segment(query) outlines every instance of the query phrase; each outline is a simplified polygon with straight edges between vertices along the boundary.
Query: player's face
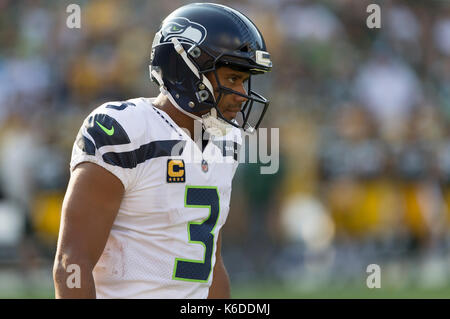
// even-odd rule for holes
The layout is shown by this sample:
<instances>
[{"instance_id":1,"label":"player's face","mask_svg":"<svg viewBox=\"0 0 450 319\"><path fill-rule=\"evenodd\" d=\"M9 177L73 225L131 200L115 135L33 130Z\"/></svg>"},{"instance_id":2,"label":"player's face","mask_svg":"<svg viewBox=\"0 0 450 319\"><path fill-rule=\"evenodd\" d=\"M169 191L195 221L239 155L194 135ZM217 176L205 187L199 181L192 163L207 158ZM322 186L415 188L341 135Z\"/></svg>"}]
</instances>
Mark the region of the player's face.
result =
<instances>
[{"instance_id":1,"label":"player's face","mask_svg":"<svg viewBox=\"0 0 450 319\"><path fill-rule=\"evenodd\" d=\"M237 71L227 67L219 67L216 71L219 82L223 86L243 94L247 94L246 89L247 83L246 83L249 77L249 73ZM236 94L225 94L223 93L218 105L218 108L222 114L227 120L231 120L235 118L237 113L241 110L242 103L246 102L247 98L241 96ZM219 96L218 86L215 75L212 72L206 75L213 87L216 100L217 100Z\"/></svg>"}]
</instances>

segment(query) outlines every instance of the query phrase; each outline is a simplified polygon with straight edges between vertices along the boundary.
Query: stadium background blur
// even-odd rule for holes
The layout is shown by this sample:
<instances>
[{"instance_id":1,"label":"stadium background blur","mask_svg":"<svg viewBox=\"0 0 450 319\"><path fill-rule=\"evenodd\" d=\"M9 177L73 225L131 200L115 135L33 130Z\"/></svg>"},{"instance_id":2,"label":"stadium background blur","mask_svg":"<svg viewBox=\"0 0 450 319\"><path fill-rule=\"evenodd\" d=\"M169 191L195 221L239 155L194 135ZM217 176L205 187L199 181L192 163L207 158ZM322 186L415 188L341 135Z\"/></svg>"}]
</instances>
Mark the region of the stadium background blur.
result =
<instances>
[{"instance_id":1,"label":"stadium background blur","mask_svg":"<svg viewBox=\"0 0 450 319\"><path fill-rule=\"evenodd\" d=\"M450 297L450 1L363 1L225 0L220 2L237 8L249 16L263 33L274 63L273 72L257 80L259 89L272 101L262 127L280 129L280 169L276 175L260 175L261 164L242 164L235 177L230 214L224 229L223 256L232 281L232 297L300 298L309 297L365 298ZM93 1L0 1L0 298L50 298L54 296L51 271L58 231L61 204L68 181L71 150L77 132L86 114L103 102L157 94L157 87L147 78L151 41L163 17L188 1L173 0ZM367 5L371 3L381 4L381 29L367 29ZM71 2L81 5L81 29L68 29L66 8ZM377 263L381 270L381 289L368 289L366 266Z\"/></svg>"}]
</instances>

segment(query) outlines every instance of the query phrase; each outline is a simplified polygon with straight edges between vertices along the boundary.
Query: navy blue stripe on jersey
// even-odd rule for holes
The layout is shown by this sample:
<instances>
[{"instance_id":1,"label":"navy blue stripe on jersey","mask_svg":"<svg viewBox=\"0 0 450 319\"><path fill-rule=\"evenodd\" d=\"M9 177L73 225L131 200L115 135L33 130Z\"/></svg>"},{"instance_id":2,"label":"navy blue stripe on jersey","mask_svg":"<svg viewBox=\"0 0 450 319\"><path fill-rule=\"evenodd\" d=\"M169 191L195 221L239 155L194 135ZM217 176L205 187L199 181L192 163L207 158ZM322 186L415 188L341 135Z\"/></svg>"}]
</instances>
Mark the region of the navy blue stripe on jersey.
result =
<instances>
[{"instance_id":1,"label":"navy blue stripe on jersey","mask_svg":"<svg viewBox=\"0 0 450 319\"><path fill-rule=\"evenodd\" d=\"M217 146L221 151L223 157L232 156L236 161L238 158L238 153L240 148L239 144L233 141L229 140L212 140L213 144Z\"/></svg>"},{"instance_id":2,"label":"navy blue stripe on jersey","mask_svg":"<svg viewBox=\"0 0 450 319\"><path fill-rule=\"evenodd\" d=\"M95 155L95 146L86 136L82 135L81 130L80 131L77 136L76 140L76 144L82 151L88 155Z\"/></svg>"},{"instance_id":3,"label":"navy blue stripe on jersey","mask_svg":"<svg viewBox=\"0 0 450 319\"><path fill-rule=\"evenodd\" d=\"M93 117L89 117L85 124L87 131L93 139L95 143L95 147L98 149L103 146L108 145L118 145L127 144L131 142L127 134L121 125L113 118L105 114L97 114Z\"/></svg>"},{"instance_id":4,"label":"navy blue stripe on jersey","mask_svg":"<svg viewBox=\"0 0 450 319\"><path fill-rule=\"evenodd\" d=\"M129 106L137 106L133 103L129 102L114 102L117 103L122 103L119 105L109 104L105 107L108 108L109 108L121 111L122 110L123 110Z\"/></svg>"},{"instance_id":5,"label":"navy blue stripe on jersey","mask_svg":"<svg viewBox=\"0 0 450 319\"><path fill-rule=\"evenodd\" d=\"M168 156L180 156L183 152L186 141L182 140L161 140L159 141L154 141L147 144L143 145L137 149L132 151L116 153L117 152L108 152L103 155L103 159L106 163L124 168L134 168L139 164L153 158Z\"/></svg>"}]
</instances>

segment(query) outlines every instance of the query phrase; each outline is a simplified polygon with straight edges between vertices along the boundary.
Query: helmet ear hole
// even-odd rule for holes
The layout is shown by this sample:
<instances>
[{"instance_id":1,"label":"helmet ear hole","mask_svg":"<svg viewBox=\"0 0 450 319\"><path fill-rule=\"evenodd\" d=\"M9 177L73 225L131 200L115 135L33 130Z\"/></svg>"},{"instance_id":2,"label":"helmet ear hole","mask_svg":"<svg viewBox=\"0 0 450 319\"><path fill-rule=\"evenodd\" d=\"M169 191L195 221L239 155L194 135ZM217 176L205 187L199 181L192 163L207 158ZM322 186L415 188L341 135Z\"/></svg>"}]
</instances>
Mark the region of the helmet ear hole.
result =
<instances>
[{"instance_id":1,"label":"helmet ear hole","mask_svg":"<svg viewBox=\"0 0 450 319\"><path fill-rule=\"evenodd\" d=\"M196 59L200 57L201 53L201 52L200 48L196 46L192 46L188 51L188 55L189 53L192 57Z\"/></svg>"},{"instance_id":2,"label":"helmet ear hole","mask_svg":"<svg viewBox=\"0 0 450 319\"><path fill-rule=\"evenodd\" d=\"M203 102L207 100L209 98L209 94L207 90L201 90L197 93L197 97L199 101L199 102Z\"/></svg>"}]
</instances>

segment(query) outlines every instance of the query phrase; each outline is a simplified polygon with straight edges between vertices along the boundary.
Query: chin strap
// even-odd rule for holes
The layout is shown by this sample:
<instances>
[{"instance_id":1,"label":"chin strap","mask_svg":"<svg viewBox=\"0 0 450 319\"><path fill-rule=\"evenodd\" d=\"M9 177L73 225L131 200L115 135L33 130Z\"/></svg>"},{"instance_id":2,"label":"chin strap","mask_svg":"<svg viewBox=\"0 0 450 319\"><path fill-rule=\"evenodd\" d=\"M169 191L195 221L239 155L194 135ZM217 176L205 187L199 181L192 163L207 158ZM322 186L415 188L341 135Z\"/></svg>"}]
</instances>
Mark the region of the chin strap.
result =
<instances>
[{"instance_id":1,"label":"chin strap","mask_svg":"<svg viewBox=\"0 0 450 319\"><path fill-rule=\"evenodd\" d=\"M206 114L202 116L202 123L205 130L206 131L211 135L217 136L219 137L227 135L232 129L234 127L228 123L217 117L217 112L215 108L212 108L209 113Z\"/></svg>"}]
</instances>

